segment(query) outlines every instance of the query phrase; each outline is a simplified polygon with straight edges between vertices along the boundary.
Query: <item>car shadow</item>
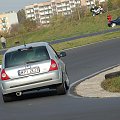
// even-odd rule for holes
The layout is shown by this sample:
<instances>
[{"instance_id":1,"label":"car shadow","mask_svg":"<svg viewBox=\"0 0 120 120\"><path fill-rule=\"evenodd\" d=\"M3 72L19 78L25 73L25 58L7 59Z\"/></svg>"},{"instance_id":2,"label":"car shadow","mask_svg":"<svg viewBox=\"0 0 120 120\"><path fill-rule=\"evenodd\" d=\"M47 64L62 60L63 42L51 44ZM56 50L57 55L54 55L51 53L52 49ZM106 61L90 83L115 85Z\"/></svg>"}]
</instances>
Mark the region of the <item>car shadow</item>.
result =
<instances>
[{"instance_id":1,"label":"car shadow","mask_svg":"<svg viewBox=\"0 0 120 120\"><path fill-rule=\"evenodd\" d=\"M9 102L18 101L25 100L39 98L53 96L57 95L57 94L56 90L40 90L36 91L37 90L29 92L25 92L20 96L14 96L14 98L12 99L13 100Z\"/></svg>"}]
</instances>

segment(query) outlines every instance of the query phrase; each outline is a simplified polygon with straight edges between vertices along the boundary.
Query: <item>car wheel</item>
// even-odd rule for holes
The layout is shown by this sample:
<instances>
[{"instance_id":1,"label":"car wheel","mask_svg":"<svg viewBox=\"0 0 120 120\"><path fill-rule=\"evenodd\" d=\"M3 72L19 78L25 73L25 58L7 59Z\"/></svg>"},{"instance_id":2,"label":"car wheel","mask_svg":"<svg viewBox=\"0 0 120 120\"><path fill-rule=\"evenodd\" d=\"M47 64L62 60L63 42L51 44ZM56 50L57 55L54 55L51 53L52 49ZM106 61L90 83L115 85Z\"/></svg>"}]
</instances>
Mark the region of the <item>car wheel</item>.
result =
<instances>
[{"instance_id":1,"label":"car wheel","mask_svg":"<svg viewBox=\"0 0 120 120\"><path fill-rule=\"evenodd\" d=\"M112 24L108 23L108 27L111 27L111 25Z\"/></svg>"},{"instance_id":2,"label":"car wheel","mask_svg":"<svg viewBox=\"0 0 120 120\"><path fill-rule=\"evenodd\" d=\"M57 89L57 94L60 95L66 94L67 92L66 85L64 81L63 83L57 86L56 91Z\"/></svg>"},{"instance_id":3,"label":"car wheel","mask_svg":"<svg viewBox=\"0 0 120 120\"><path fill-rule=\"evenodd\" d=\"M97 14L93 13L92 16L95 16Z\"/></svg>"},{"instance_id":4,"label":"car wheel","mask_svg":"<svg viewBox=\"0 0 120 120\"><path fill-rule=\"evenodd\" d=\"M117 24L113 23L112 22L111 27L115 27L116 25Z\"/></svg>"},{"instance_id":5,"label":"car wheel","mask_svg":"<svg viewBox=\"0 0 120 120\"><path fill-rule=\"evenodd\" d=\"M12 97L12 95L10 94L5 94L7 95L2 95L3 97L3 101L5 102L9 102L13 100Z\"/></svg>"},{"instance_id":6,"label":"car wheel","mask_svg":"<svg viewBox=\"0 0 120 120\"><path fill-rule=\"evenodd\" d=\"M68 90L70 86L69 78L68 77L66 73L66 78L67 78L65 82L66 90Z\"/></svg>"},{"instance_id":7,"label":"car wheel","mask_svg":"<svg viewBox=\"0 0 120 120\"><path fill-rule=\"evenodd\" d=\"M66 90L68 90L70 85L69 79L68 76L66 68L65 71L62 75L63 75L63 81L65 81Z\"/></svg>"}]
</instances>

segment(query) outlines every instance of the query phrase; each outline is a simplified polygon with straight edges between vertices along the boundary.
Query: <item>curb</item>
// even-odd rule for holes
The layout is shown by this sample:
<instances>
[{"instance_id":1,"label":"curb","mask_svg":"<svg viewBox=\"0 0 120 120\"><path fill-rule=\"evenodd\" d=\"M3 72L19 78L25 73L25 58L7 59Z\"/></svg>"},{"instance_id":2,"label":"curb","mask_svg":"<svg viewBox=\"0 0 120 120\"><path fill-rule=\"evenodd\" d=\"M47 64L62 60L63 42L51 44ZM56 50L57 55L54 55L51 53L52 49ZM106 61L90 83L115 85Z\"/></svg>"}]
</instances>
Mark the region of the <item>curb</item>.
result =
<instances>
[{"instance_id":1,"label":"curb","mask_svg":"<svg viewBox=\"0 0 120 120\"><path fill-rule=\"evenodd\" d=\"M92 74L93 75L90 75L75 82L70 85L69 95L73 97L84 97L82 96L77 94L75 90L76 86L77 86L82 82L83 82L87 79L94 77L99 74L101 73L109 70L119 66L119 64L115 65L114 65L105 69L102 70ZM89 96L88 98L90 98ZM87 98L87 97L86 96L86 98ZM97 98L97 97L96 96L96 98Z\"/></svg>"}]
</instances>

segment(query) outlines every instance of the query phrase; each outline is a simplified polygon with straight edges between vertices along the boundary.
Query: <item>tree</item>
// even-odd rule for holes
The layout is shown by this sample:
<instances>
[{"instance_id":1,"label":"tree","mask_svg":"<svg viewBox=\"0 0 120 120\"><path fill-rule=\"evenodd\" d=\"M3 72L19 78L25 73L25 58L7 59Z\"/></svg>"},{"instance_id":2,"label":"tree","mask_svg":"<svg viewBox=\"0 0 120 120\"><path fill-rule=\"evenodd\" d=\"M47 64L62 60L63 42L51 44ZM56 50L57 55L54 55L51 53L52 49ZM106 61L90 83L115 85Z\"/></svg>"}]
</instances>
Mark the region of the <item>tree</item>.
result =
<instances>
[{"instance_id":1,"label":"tree","mask_svg":"<svg viewBox=\"0 0 120 120\"><path fill-rule=\"evenodd\" d=\"M35 30L37 28L37 24L36 21L33 20L29 18L27 18L22 24L28 33L29 32Z\"/></svg>"},{"instance_id":2,"label":"tree","mask_svg":"<svg viewBox=\"0 0 120 120\"><path fill-rule=\"evenodd\" d=\"M107 4L108 10L109 11L113 9L113 7L112 0L108 0Z\"/></svg>"},{"instance_id":3,"label":"tree","mask_svg":"<svg viewBox=\"0 0 120 120\"><path fill-rule=\"evenodd\" d=\"M60 14L52 16L50 20L50 24L53 26L61 26L61 25L65 20L65 16L61 15L63 14Z\"/></svg>"},{"instance_id":4,"label":"tree","mask_svg":"<svg viewBox=\"0 0 120 120\"><path fill-rule=\"evenodd\" d=\"M90 16L92 14L88 11L90 10L86 7L88 6L81 6L80 11L80 17L83 18L83 17Z\"/></svg>"},{"instance_id":5,"label":"tree","mask_svg":"<svg viewBox=\"0 0 120 120\"><path fill-rule=\"evenodd\" d=\"M80 20L80 7L75 7L73 10L72 14L72 18L76 21Z\"/></svg>"},{"instance_id":6,"label":"tree","mask_svg":"<svg viewBox=\"0 0 120 120\"><path fill-rule=\"evenodd\" d=\"M18 18L19 23L23 23L26 19L25 10L22 9L17 12Z\"/></svg>"},{"instance_id":7,"label":"tree","mask_svg":"<svg viewBox=\"0 0 120 120\"><path fill-rule=\"evenodd\" d=\"M11 26L10 33L16 35L19 33L19 24L12 24Z\"/></svg>"},{"instance_id":8,"label":"tree","mask_svg":"<svg viewBox=\"0 0 120 120\"><path fill-rule=\"evenodd\" d=\"M111 0L113 9L116 9L120 8L120 0Z\"/></svg>"}]
</instances>

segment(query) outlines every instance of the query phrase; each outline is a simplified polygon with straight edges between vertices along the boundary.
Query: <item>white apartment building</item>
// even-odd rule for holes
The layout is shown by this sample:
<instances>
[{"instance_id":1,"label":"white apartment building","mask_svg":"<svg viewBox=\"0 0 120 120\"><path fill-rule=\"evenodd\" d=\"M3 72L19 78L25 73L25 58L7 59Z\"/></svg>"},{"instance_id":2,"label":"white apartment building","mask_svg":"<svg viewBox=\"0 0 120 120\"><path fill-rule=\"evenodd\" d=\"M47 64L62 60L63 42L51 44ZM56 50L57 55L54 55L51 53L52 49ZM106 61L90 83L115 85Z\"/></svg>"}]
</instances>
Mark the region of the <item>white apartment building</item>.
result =
<instances>
[{"instance_id":1,"label":"white apartment building","mask_svg":"<svg viewBox=\"0 0 120 120\"><path fill-rule=\"evenodd\" d=\"M95 5L95 0L53 0L46 2L36 3L31 5L25 6L25 11L27 19L28 18L32 18L32 19L37 21L41 23L42 24L48 24L50 22L49 19L51 16L56 14L69 15L73 12L74 8L82 6L86 6Z\"/></svg>"},{"instance_id":2,"label":"white apartment building","mask_svg":"<svg viewBox=\"0 0 120 120\"><path fill-rule=\"evenodd\" d=\"M0 31L9 31L11 27L12 24L17 24L18 22L18 20L17 13L13 11L12 12L2 13L0 13Z\"/></svg>"}]
</instances>

